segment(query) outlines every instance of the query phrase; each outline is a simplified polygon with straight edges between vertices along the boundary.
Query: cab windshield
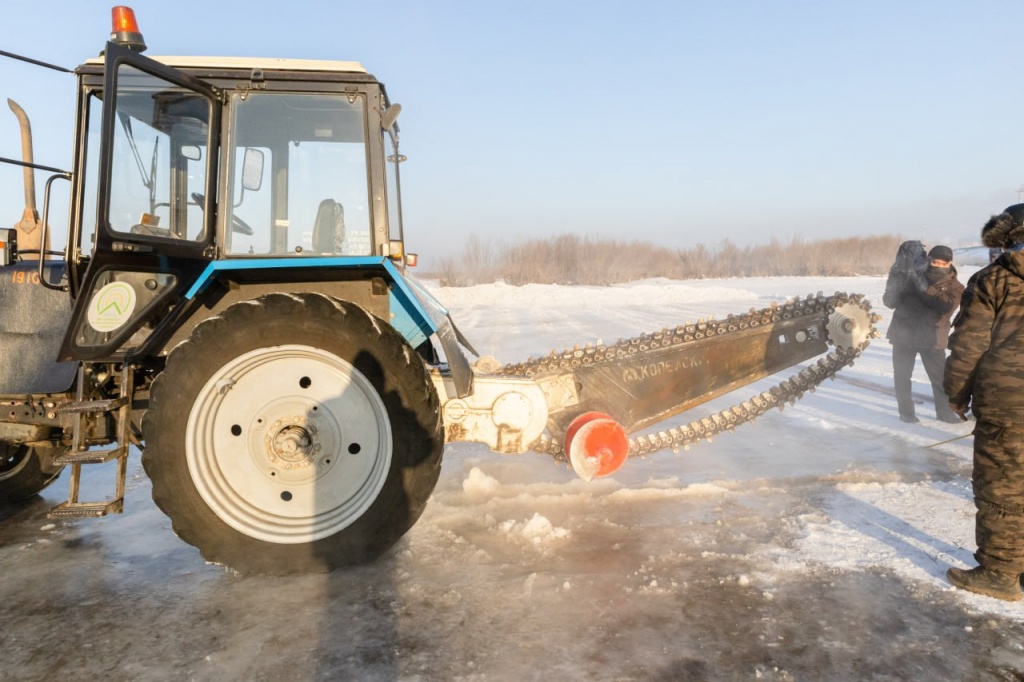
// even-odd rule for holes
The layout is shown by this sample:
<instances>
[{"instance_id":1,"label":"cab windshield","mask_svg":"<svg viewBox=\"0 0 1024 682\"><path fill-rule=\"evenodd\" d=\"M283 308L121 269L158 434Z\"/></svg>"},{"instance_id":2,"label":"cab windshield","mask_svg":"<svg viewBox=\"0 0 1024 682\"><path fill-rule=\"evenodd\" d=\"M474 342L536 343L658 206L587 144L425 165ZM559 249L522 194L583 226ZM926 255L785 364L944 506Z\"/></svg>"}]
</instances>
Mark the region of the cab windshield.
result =
<instances>
[{"instance_id":1,"label":"cab windshield","mask_svg":"<svg viewBox=\"0 0 1024 682\"><path fill-rule=\"evenodd\" d=\"M234 93L229 104L231 123L227 160L229 164L229 194L221 203L225 226L224 249L231 255L287 255L291 256L372 255L365 98L362 94L247 93Z\"/></svg>"}]
</instances>

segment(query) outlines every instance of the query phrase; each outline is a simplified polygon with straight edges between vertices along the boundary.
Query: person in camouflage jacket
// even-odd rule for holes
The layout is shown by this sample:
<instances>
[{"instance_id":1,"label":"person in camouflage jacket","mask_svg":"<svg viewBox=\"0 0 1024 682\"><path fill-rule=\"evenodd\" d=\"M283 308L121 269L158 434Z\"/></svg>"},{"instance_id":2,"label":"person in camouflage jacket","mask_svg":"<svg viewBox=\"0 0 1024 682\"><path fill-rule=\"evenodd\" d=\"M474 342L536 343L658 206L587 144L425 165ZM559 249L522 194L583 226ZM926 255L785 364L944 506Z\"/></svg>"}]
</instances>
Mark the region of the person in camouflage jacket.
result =
<instances>
[{"instance_id":1,"label":"person in camouflage jacket","mask_svg":"<svg viewBox=\"0 0 1024 682\"><path fill-rule=\"evenodd\" d=\"M977 567L970 570L952 568L946 573L951 583L964 589L1009 601L1024 599L1018 579L1024 571L1024 204L1017 204L989 220L981 231L984 245L1005 250L994 262L971 277L964 293L949 345L951 353L945 365L944 386L951 408L965 419L969 408L976 418L972 482L976 509Z\"/></svg>"},{"instance_id":2,"label":"person in camouflage jacket","mask_svg":"<svg viewBox=\"0 0 1024 682\"><path fill-rule=\"evenodd\" d=\"M959 424L959 418L949 407L942 385L944 364L951 317L959 302L964 288L957 278L957 270L952 266L953 251L947 246L935 246L926 255L920 241L908 241L901 245L887 280L882 302L894 311L887 333L892 349L894 387L900 419L909 423L918 423L912 395L912 378L917 356L921 358L932 388L937 420Z\"/></svg>"}]
</instances>

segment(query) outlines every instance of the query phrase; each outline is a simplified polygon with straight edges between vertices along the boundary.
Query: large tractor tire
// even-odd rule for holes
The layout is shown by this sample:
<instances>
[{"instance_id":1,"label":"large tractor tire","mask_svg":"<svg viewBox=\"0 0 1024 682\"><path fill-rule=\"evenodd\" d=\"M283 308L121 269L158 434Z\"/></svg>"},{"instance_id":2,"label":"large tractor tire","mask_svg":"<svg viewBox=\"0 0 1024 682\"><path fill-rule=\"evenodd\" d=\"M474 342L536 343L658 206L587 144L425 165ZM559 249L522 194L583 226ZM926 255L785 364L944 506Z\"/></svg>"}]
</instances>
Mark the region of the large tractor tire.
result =
<instances>
[{"instance_id":1,"label":"large tractor tire","mask_svg":"<svg viewBox=\"0 0 1024 682\"><path fill-rule=\"evenodd\" d=\"M393 329L354 304L317 294L274 294L235 305L197 326L190 338L170 352L163 372L155 379L143 423L145 470L152 481L154 502L171 518L176 535L199 549L206 559L246 574L284 574L323 571L373 560L393 545L419 518L439 476L444 436L437 396L420 357Z\"/></svg>"},{"instance_id":2,"label":"large tractor tire","mask_svg":"<svg viewBox=\"0 0 1024 682\"><path fill-rule=\"evenodd\" d=\"M63 466L52 464L53 457L64 452L65 448L34 445L11 445L0 442L0 504L14 503L29 499L39 493L60 476Z\"/></svg>"}]
</instances>

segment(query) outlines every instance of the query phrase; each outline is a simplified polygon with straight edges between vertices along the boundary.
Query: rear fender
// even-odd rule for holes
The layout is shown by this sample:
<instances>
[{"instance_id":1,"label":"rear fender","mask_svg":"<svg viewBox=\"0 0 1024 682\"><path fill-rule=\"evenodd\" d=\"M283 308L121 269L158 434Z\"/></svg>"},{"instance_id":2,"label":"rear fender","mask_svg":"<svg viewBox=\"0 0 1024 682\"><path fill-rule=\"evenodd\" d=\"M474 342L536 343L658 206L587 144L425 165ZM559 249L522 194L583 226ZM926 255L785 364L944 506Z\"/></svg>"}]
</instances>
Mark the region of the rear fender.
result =
<instances>
[{"instance_id":1,"label":"rear fender","mask_svg":"<svg viewBox=\"0 0 1024 682\"><path fill-rule=\"evenodd\" d=\"M221 278L252 282L267 281L268 277L259 273L269 271L290 271L295 274L294 283L283 285L281 291L302 291L302 281L323 281L317 277L317 270L328 268L335 270L341 268L364 273L365 278L382 278L388 285L390 323L414 349L435 335L447 362L458 397L465 397L473 391L473 372L460 346L465 346L472 354L476 352L450 319L448 312L429 292L425 287L410 276L402 274L389 259L372 257L326 257L318 258L234 259L211 262L185 295L185 299L203 299L211 284ZM273 279L285 279L278 272Z\"/></svg>"}]
</instances>

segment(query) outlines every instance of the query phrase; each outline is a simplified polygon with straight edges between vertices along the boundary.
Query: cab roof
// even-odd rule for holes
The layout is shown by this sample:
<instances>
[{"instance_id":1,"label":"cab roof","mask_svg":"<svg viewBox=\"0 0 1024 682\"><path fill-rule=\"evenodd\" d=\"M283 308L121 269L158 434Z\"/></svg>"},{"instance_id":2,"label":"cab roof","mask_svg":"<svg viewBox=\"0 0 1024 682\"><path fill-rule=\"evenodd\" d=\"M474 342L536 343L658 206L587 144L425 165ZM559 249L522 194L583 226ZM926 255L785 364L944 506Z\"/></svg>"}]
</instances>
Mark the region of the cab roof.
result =
<instances>
[{"instance_id":1,"label":"cab roof","mask_svg":"<svg viewBox=\"0 0 1024 682\"><path fill-rule=\"evenodd\" d=\"M227 69L299 71L334 73L352 73L367 74L366 70L361 63L353 61L318 60L252 57L194 56L158 56L144 55L167 66L186 69L204 68L211 69ZM86 60L85 66L102 66L105 59L101 56Z\"/></svg>"}]
</instances>

